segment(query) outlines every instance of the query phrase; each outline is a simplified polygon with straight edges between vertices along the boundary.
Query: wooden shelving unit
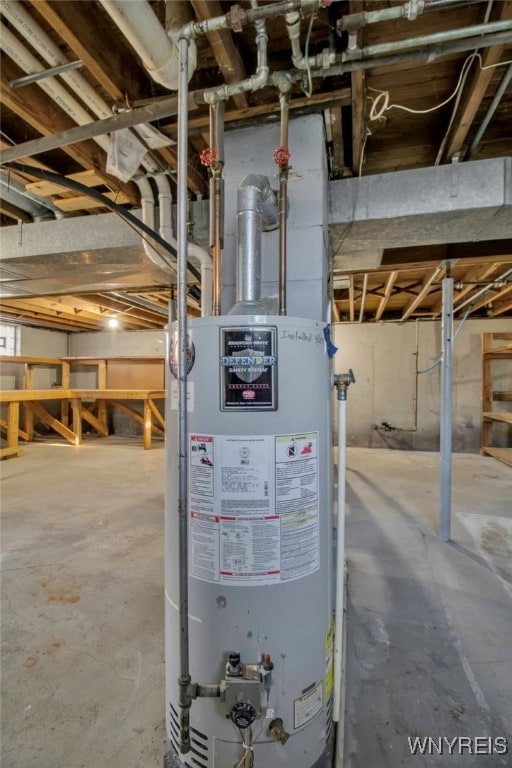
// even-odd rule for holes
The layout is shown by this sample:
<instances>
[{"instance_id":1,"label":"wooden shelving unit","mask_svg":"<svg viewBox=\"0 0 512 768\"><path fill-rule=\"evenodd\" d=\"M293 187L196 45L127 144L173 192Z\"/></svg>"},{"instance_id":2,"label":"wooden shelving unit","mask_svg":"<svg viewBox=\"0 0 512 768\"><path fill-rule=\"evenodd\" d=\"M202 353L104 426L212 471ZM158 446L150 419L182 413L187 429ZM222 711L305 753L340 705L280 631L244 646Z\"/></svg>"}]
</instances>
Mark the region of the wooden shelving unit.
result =
<instances>
[{"instance_id":1,"label":"wooden shelving unit","mask_svg":"<svg viewBox=\"0 0 512 768\"><path fill-rule=\"evenodd\" d=\"M494 390L493 385L493 363L498 360L510 360L512 369L512 333L482 333L482 392L481 401L482 405L481 426L481 453L495 458L512 467L512 447L492 447L492 423L500 422L512 425L512 411L494 411L494 402L512 402L512 391Z\"/></svg>"}]
</instances>

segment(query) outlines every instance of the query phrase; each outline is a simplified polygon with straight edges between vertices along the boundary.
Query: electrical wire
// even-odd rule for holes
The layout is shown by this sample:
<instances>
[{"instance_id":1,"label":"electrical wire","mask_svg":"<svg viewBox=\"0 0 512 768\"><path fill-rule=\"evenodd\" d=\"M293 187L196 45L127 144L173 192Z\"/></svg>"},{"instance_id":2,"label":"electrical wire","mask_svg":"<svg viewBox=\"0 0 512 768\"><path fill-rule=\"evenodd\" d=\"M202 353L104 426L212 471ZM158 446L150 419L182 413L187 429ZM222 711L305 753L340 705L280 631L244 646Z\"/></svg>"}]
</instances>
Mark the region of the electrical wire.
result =
<instances>
[{"instance_id":1,"label":"electrical wire","mask_svg":"<svg viewBox=\"0 0 512 768\"><path fill-rule=\"evenodd\" d=\"M313 91L311 67L309 60L309 47L312 28L317 15L316 11L312 12L308 28L305 47L305 53L304 57L307 79L307 87L301 86L301 89L308 99L311 97Z\"/></svg>"},{"instance_id":2,"label":"electrical wire","mask_svg":"<svg viewBox=\"0 0 512 768\"><path fill-rule=\"evenodd\" d=\"M250 753L251 756L249 768L254 768L254 752L253 747L263 733L267 716L266 714L265 717L262 717L260 730L258 732L255 738L253 740L253 734L252 727L250 727L250 741L249 745L245 744L245 738L241 729L237 725L242 742L242 746L244 747L244 751L240 760L236 767L237 768L242 768L244 762ZM265 709L265 713L268 709L270 692L267 689L267 695Z\"/></svg>"},{"instance_id":3,"label":"electrical wire","mask_svg":"<svg viewBox=\"0 0 512 768\"><path fill-rule=\"evenodd\" d=\"M493 68L506 65L512 63L511 60L483 66L481 54L477 52L474 52L465 59L461 69L456 87L448 97L440 103L429 108L423 109L413 109L397 103L390 103L390 96L389 91L369 87L368 89L379 94L376 98L368 97L372 103L369 115L369 120L374 121L383 118L386 112L394 108L413 114L427 114L439 110L455 98L463 86L470 67L474 59L477 59L481 70Z\"/></svg>"},{"instance_id":4,"label":"electrical wire","mask_svg":"<svg viewBox=\"0 0 512 768\"><path fill-rule=\"evenodd\" d=\"M452 340L452 344L454 344L467 319L472 311L475 302L473 301L469 306L467 310L459 324L453 336ZM417 373L420 374L428 373L442 363L442 354L437 360L426 368L418 370Z\"/></svg>"}]
</instances>

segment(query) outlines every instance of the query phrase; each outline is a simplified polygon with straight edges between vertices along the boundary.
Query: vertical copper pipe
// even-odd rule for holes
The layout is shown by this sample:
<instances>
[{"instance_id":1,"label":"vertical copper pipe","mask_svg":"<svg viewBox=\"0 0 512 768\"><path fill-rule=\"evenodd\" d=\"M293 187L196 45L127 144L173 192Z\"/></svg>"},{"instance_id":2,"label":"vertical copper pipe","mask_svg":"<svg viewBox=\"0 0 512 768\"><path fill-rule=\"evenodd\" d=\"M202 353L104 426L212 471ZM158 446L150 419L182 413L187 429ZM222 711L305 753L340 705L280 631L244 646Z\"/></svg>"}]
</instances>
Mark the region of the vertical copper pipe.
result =
<instances>
[{"instance_id":1,"label":"vertical copper pipe","mask_svg":"<svg viewBox=\"0 0 512 768\"><path fill-rule=\"evenodd\" d=\"M225 105L223 101L215 101L210 104L210 144L215 156L210 168L211 173L210 184L210 244L212 248L213 274L213 315L218 316L221 310L221 281L223 238L224 197L223 193L224 185L222 177L224 162L224 113Z\"/></svg>"},{"instance_id":2,"label":"vertical copper pipe","mask_svg":"<svg viewBox=\"0 0 512 768\"><path fill-rule=\"evenodd\" d=\"M283 316L287 315L287 218L288 208L287 187L289 166L287 160L285 164L280 166L279 181L279 315ZM280 129L280 141L281 147L288 148L288 142L289 92L280 91L281 120Z\"/></svg>"}]
</instances>

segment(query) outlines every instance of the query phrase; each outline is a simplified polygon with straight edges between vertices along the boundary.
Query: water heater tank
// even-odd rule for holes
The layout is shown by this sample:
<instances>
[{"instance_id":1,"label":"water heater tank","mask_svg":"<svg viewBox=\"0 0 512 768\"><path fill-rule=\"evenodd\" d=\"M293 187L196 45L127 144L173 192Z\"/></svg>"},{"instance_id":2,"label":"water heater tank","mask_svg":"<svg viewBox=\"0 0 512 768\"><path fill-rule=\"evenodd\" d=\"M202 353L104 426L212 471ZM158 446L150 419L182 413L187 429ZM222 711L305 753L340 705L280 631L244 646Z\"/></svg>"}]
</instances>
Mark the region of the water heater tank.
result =
<instances>
[{"instance_id":1,"label":"water heater tank","mask_svg":"<svg viewBox=\"0 0 512 768\"><path fill-rule=\"evenodd\" d=\"M176 327L170 329L166 519L166 686L168 754L167 765L178 768L326 768L330 763L333 642L331 451L331 375L322 323L307 319L255 315L210 317L188 321L188 545L190 670L193 683L219 686L219 697L194 699L190 713L191 751L180 755L179 691L178 488L176 344Z\"/></svg>"}]
</instances>

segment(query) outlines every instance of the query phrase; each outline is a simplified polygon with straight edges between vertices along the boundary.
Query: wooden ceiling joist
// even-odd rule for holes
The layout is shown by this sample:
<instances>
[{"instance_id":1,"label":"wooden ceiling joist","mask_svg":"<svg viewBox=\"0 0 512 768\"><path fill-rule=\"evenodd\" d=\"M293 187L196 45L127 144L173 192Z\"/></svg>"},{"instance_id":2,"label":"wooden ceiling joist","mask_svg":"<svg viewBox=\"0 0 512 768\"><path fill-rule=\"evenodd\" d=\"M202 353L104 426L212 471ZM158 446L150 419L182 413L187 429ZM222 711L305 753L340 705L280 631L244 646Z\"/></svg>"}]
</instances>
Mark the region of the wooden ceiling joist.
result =
<instances>
[{"instance_id":1,"label":"wooden ceiling joist","mask_svg":"<svg viewBox=\"0 0 512 768\"><path fill-rule=\"evenodd\" d=\"M462 280L464 285L460 291L455 290L454 303L455 309L472 292L477 290L478 286L475 287L474 283L485 281L492 275L499 266L497 263L489 263L491 264L477 265L467 270ZM442 312L442 300L439 300L432 308L432 313L435 318Z\"/></svg>"},{"instance_id":2,"label":"wooden ceiling joist","mask_svg":"<svg viewBox=\"0 0 512 768\"><path fill-rule=\"evenodd\" d=\"M243 62L229 30L223 29L206 35L225 82L231 84L244 80L247 76ZM190 0L198 21L202 21L220 16L224 13L218 0ZM232 97L238 109L244 109L248 107L247 97L243 92Z\"/></svg>"},{"instance_id":3,"label":"wooden ceiling joist","mask_svg":"<svg viewBox=\"0 0 512 768\"><path fill-rule=\"evenodd\" d=\"M386 283L384 295L381 299L378 306L375 316L375 321L379 321L381 318L388 303L390 297L393 290L394 285L398 277L399 273L398 271L394 271L389 274Z\"/></svg>"},{"instance_id":4,"label":"wooden ceiling joist","mask_svg":"<svg viewBox=\"0 0 512 768\"><path fill-rule=\"evenodd\" d=\"M86 67L109 95L115 100L136 100L143 95L144 76L142 77L136 61L126 46L110 34L108 47L102 44L102 39L98 32L98 14L104 13L97 5L86 1L80 2L69 2L69 0L30 0L31 4L62 38L77 58L83 60ZM106 15L101 24L106 25L111 23Z\"/></svg>"},{"instance_id":5,"label":"wooden ceiling joist","mask_svg":"<svg viewBox=\"0 0 512 768\"><path fill-rule=\"evenodd\" d=\"M433 284L436 280L440 280L444 275L445 269L438 267L429 273L422 282L422 288L415 298L409 304L406 308L401 318L402 321L405 321L420 305L431 290Z\"/></svg>"},{"instance_id":6,"label":"wooden ceiling joist","mask_svg":"<svg viewBox=\"0 0 512 768\"><path fill-rule=\"evenodd\" d=\"M489 306L489 315L494 312L494 305L496 301L499 307L500 300L506 299L509 300L512 289L512 284L509 283L500 289L491 289L476 300L472 308L471 312L474 312L483 307Z\"/></svg>"},{"instance_id":7,"label":"wooden ceiling joist","mask_svg":"<svg viewBox=\"0 0 512 768\"><path fill-rule=\"evenodd\" d=\"M75 126L73 120L48 98L44 92L36 85L28 85L18 89L9 88L9 81L15 79L23 74L21 69L5 56L2 61L0 100L2 104L7 107L41 134L47 136L63 131ZM62 149L81 166L86 169L95 169L96 172L112 190L123 192L132 204L137 204L138 200L137 190L133 184L127 184L108 174L103 170L106 166L106 156L103 150L91 141L85 141L66 146Z\"/></svg>"},{"instance_id":8,"label":"wooden ceiling joist","mask_svg":"<svg viewBox=\"0 0 512 768\"><path fill-rule=\"evenodd\" d=\"M32 217L25 211L8 202L2 198L0 201L0 214L4 215L14 220L19 220L25 223L29 223L32 222Z\"/></svg>"},{"instance_id":9,"label":"wooden ceiling joist","mask_svg":"<svg viewBox=\"0 0 512 768\"><path fill-rule=\"evenodd\" d=\"M500 61L504 51L503 44L486 48L481 55L482 59L481 67L477 59L472 65L477 69L465 90L465 95L462 99L442 156L443 161L449 161L458 152L462 149L479 108L485 95L495 71L492 67ZM503 21L512 19L512 0L506 0L496 4L498 10L496 21Z\"/></svg>"}]
</instances>

